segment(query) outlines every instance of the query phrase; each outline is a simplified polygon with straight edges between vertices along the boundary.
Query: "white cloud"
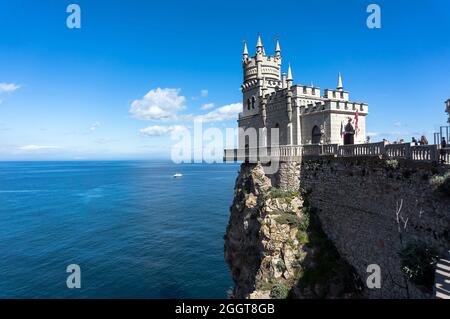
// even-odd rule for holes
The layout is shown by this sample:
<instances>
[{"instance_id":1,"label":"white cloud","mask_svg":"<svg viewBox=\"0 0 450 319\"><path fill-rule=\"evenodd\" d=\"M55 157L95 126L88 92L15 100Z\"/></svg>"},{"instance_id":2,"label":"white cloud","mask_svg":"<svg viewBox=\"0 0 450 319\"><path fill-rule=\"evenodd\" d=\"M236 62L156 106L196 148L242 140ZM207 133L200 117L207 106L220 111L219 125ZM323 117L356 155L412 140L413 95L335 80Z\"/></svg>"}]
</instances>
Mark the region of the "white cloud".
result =
<instances>
[{"instance_id":1,"label":"white cloud","mask_svg":"<svg viewBox=\"0 0 450 319\"><path fill-rule=\"evenodd\" d=\"M396 127L401 127L402 125L402 123L398 121L393 124L395 128Z\"/></svg>"},{"instance_id":2,"label":"white cloud","mask_svg":"<svg viewBox=\"0 0 450 319\"><path fill-rule=\"evenodd\" d=\"M158 88L154 90L151 90L141 99L133 101L131 105L130 112L135 118L145 120L165 120L174 118L177 112L185 108L186 97L179 95L180 89L166 88L162 89Z\"/></svg>"},{"instance_id":3,"label":"white cloud","mask_svg":"<svg viewBox=\"0 0 450 319\"><path fill-rule=\"evenodd\" d=\"M20 86L16 84L12 83L0 83L0 93L7 93L15 91L20 88Z\"/></svg>"},{"instance_id":4,"label":"white cloud","mask_svg":"<svg viewBox=\"0 0 450 319\"><path fill-rule=\"evenodd\" d=\"M207 104L203 104L201 107L202 110L209 110L214 108L215 106L215 104L213 103L205 103Z\"/></svg>"},{"instance_id":5,"label":"white cloud","mask_svg":"<svg viewBox=\"0 0 450 319\"><path fill-rule=\"evenodd\" d=\"M90 130L91 132L96 131L99 126L100 128L101 123L100 125L100 122L96 121L98 122L95 122L91 125Z\"/></svg>"},{"instance_id":6,"label":"white cloud","mask_svg":"<svg viewBox=\"0 0 450 319\"><path fill-rule=\"evenodd\" d=\"M187 129L186 127L182 125L165 126L153 125L155 126L150 126L142 129L141 128L140 133L148 136L159 136L167 134L174 132L181 132Z\"/></svg>"},{"instance_id":7,"label":"white cloud","mask_svg":"<svg viewBox=\"0 0 450 319\"><path fill-rule=\"evenodd\" d=\"M201 120L204 122L216 122L237 119L237 115L242 111L242 103L232 103L234 104L229 104L216 109L206 114L197 116L196 117L197 120Z\"/></svg>"},{"instance_id":8,"label":"white cloud","mask_svg":"<svg viewBox=\"0 0 450 319\"><path fill-rule=\"evenodd\" d=\"M51 146L35 145L31 144L33 145L27 145L19 147L20 150L25 151L29 151L46 150L59 149L59 147L57 146Z\"/></svg>"},{"instance_id":9,"label":"white cloud","mask_svg":"<svg viewBox=\"0 0 450 319\"><path fill-rule=\"evenodd\" d=\"M201 97L207 97L209 93L209 91L205 89L202 89L200 92Z\"/></svg>"}]
</instances>

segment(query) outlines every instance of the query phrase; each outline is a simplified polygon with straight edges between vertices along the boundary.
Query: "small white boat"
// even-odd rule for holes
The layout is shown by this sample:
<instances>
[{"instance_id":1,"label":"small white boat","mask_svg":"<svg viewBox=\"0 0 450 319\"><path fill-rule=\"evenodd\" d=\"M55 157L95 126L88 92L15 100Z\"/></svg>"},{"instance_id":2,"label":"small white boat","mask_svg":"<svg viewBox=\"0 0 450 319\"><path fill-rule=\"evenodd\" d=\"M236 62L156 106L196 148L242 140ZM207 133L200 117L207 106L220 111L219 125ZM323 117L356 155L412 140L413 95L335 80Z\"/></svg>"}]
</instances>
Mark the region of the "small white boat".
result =
<instances>
[{"instance_id":1,"label":"small white boat","mask_svg":"<svg viewBox=\"0 0 450 319\"><path fill-rule=\"evenodd\" d=\"M175 178L178 178L184 176L180 173L176 173L172 176Z\"/></svg>"}]
</instances>

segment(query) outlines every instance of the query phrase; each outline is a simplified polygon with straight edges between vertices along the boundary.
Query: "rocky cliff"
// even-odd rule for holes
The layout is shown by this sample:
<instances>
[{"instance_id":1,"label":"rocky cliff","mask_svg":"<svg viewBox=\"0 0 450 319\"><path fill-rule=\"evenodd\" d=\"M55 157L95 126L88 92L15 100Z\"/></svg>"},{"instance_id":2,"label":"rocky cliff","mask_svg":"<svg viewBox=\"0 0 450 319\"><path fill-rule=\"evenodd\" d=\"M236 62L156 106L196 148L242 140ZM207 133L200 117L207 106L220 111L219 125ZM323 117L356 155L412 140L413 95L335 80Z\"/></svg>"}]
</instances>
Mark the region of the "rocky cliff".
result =
<instances>
[{"instance_id":1,"label":"rocky cliff","mask_svg":"<svg viewBox=\"0 0 450 319\"><path fill-rule=\"evenodd\" d=\"M225 258L230 267L235 284L233 296L239 298L431 298L436 258L446 252L450 244L449 235L450 213L450 168L429 163L416 163L408 161L391 161L379 158L366 158L350 159L328 158L300 162L280 163L279 170L274 174L267 174L261 165L243 163L236 181L234 199L230 211L230 218L225 237ZM379 267L381 286L368 288L366 283L373 265Z\"/></svg>"},{"instance_id":2,"label":"rocky cliff","mask_svg":"<svg viewBox=\"0 0 450 319\"><path fill-rule=\"evenodd\" d=\"M302 189L283 190L272 186L271 180L265 175L262 165L242 164L240 173L236 181L235 191L230 218L225 237L225 258L229 265L235 285L233 294L235 298L317 298L358 297L362 284L356 273L339 255L337 251L321 230L320 223L309 206Z\"/></svg>"}]
</instances>

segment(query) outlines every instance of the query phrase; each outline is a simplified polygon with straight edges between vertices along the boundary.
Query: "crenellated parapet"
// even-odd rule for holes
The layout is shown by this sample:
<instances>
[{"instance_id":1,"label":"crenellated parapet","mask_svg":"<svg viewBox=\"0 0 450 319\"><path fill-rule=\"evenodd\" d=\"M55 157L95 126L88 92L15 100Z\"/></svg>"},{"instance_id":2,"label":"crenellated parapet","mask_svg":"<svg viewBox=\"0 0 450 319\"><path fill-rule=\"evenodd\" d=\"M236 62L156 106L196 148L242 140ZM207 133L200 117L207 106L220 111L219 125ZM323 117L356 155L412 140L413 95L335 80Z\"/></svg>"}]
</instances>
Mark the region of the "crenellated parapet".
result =
<instances>
[{"instance_id":1,"label":"crenellated parapet","mask_svg":"<svg viewBox=\"0 0 450 319\"><path fill-rule=\"evenodd\" d=\"M325 89L323 97L327 99L333 99L338 100L349 101L349 94L347 91L341 90Z\"/></svg>"},{"instance_id":2,"label":"crenellated parapet","mask_svg":"<svg viewBox=\"0 0 450 319\"><path fill-rule=\"evenodd\" d=\"M244 45L244 49L242 63L243 70L244 76L244 84L256 80L260 80L264 78L267 80L279 81L281 76L281 64L282 60L278 40L276 46L275 55L271 56L266 54L260 37L258 34L258 40L256 48L256 53L254 57L249 57L246 42Z\"/></svg>"},{"instance_id":3,"label":"crenellated parapet","mask_svg":"<svg viewBox=\"0 0 450 319\"><path fill-rule=\"evenodd\" d=\"M317 112L329 111L333 111L349 113L356 113L357 110L360 115L368 115L368 104L364 103L343 101L325 100L326 101L321 101L305 105L300 106L300 114L307 114Z\"/></svg>"},{"instance_id":4,"label":"crenellated parapet","mask_svg":"<svg viewBox=\"0 0 450 319\"><path fill-rule=\"evenodd\" d=\"M313 86L299 85L295 85L291 88L294 94L294 96L303 97L309 97L320 98L321 96L321 91L320 87Z\"/></svg>"}]
</instances>

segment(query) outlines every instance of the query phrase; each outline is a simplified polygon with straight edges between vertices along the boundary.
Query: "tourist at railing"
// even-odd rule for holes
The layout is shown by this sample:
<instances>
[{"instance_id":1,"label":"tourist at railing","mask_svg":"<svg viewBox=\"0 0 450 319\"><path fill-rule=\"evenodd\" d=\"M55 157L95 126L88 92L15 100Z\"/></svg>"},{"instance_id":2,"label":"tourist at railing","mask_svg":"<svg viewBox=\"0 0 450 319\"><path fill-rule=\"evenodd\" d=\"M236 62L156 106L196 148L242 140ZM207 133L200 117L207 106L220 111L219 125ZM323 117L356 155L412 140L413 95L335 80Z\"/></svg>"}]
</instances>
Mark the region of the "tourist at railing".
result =
<instances>
[{"instance_id":1,"label":"tourist at railing","mask_svg":"<svg viewBox=\"0 0 450 319\"><path fill-rule=\"evenodd\" d=\"M426 137L424 136L426 135L422 135L420 141L420 145L428 145L428 141Z\"/></svg>"},{"instance_id":2,"label":"tourist at railing","mask_svg":"<svg viewBox=\"0 0 450 319\"><path fill-rule=\"evenodd\" d=\"M410 143L414 146L418 146L418 142L416 138L414 137L412 137L412 142Z\"/></svg>"},{"instance_id":3,"label":"tourist at railing","mask_svg":"<svg viewBox=\"0 0 450 319\"><path fill-rule=\"evenodd\" d=\"M443 165L446 161L446 155L447 149L446 151L447 143L444 136L443 138L442 136L441 144L440 155L441 163L443 163Z\"/></svg>"}]
</instances>

